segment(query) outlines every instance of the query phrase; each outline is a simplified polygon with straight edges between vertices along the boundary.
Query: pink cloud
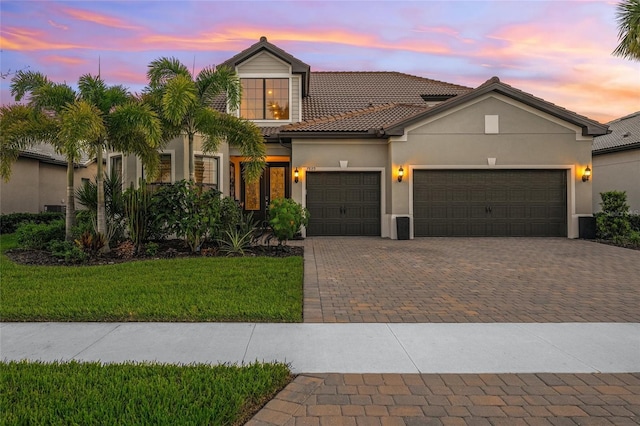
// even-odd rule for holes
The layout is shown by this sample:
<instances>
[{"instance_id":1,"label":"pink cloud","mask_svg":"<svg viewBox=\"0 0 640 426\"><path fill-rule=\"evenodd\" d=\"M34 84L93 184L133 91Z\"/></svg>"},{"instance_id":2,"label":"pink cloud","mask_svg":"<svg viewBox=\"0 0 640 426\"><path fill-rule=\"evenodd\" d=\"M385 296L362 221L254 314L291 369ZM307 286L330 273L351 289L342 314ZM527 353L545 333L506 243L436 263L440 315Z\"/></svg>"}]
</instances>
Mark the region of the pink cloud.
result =
<instances>
[{"instance_id":1,"label":"pink cloud","mask_svg":"<svg viewBox=\"0 0 640 426\"><path fill-rule=\"evenodd\" d=\"M122 29L140 29L140 27L130 24L118 18L98 13L85 10L68 8L61 11L79 20L90 22L110 27Z\"/></svg>"},{"instance_id":2,"label":"pink cloud","mask_svg":"<svg viewBox=\"0 0 640 426\"><path fill-rule=\"evenodd\" d=\"M52 27L60 29L65 30L65 31L69 29L68 26L56 23L56 22L52 20L48 20L49 25L53 26Z\"/></svg>"},{"instance_id":3,"label":"pink cloud","mask_svg":"<svg viewBox=\"0 0 640 426\"><path fill-rule=\"evenodd\" d=\"M0 45L2 49L22 51L51 50L83 48L87 47L75 43L59 42L51 39L50 35L43 31L17 27L5 27L0 35Z\"/></svg>"},{"instance_id":4,"label":"pink cloud","mask_svg":"<svg viewBox=\"0 0 640 426\"><path fill-rule=\"evenodd\" d=\"M76 65L83 65L88 63L87 60L75 57L64 56L54 55L47 55L49 56L41 57L41 61L46 64L55 64Z\"/></svg>"}]
</instances>

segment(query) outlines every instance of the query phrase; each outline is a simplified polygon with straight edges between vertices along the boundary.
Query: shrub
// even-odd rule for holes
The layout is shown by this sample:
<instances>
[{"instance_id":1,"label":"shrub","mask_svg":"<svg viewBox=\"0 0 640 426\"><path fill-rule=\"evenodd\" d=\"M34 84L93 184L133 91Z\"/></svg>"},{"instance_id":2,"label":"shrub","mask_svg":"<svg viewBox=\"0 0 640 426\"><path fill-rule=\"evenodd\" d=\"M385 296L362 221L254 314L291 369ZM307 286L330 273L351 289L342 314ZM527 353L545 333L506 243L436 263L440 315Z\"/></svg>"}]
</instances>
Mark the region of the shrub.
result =
<instances>
[{"instance_id":1,"label":"shrub","mask_svg":"<svg viewBox=\"0 0 640 426\"><path fill-rule=\"evenodd\" d=\"M630 222L630 226L632 231L640 232L640 214L632 214L629 216Z\"/></svg>"},{"instance_id":2,"label":"shrub","mask_svg":"<svg viewBox=\"0 0 640 426\"><path fill-rule=\"evenodd\" d=\"M65 239L65 223L62 219L48 223L42 223L38 224L34 223L25 223L19 226L16 231L18 244L21 248L42 250L46 249L50 242L57 240L61 241Z\"/></svg>"},{"instance_id":3,"label":"shrub","mask_svg":"<svg viewBox=\"0 0 640 426\"><path fill-rule=\"evenodd\" d=\"M275 198L269 205L269 223L276 237L281 245L294 236L300 230L301 226L308 224L309 213L307 209L302 207L300 204L289 198Z\"/></svg>"},{"instance_id":4,"label":"shrub","mask_svg":"<svg viewBox=\"0 0 640 426\"><path fill-rule=\"evenodd\" d=\"M86 253L77 245L68 241L56 241L58 240L50 242L48 248L52 256L63 259L67 263L81 263L85 261L88 257Z\"/></svg>"},{"instance_id":5,"label":"shrub","mask_svg":"<svg viewBox=\"0 0 640 426\"><path fill-rule=\"evenodd\" d=\"M148 256L156 256L159 250L159 244L158 244L154 242L150 242L146 244L145 245L145 254Z\"/></svg>"},{"instance_id":6,"label":"shrub","mask_svg":"<svg viewBox=\"0 0 640 426\"><path fill-rule=\"evenodd\" d=\"M13 213L0 215L0 234L6 234L15 233L17 229L21 224L30 222L35 223L49 223L58 220L64 220L64 214L57 212L44 212L42 213Z\"/></svg>"},{"instance_id":7,"label":"shrub","mask_svg":"<svg viewBox=\"0 0 640 426\"><path fill-rule=\"evenodd\" d=\"M153 215L169 233L173 233L180 238L185 240L192 252L197 252L206 241L218 238L224 230L237 223L241 214L239 208L233 200L228 197L223 197L219 191L203 189L183 180L174 184L162 187L154 196L153 205Z\"/></svg>"},{"instance_id":8,"label":"shrub","mask_svg":"<svg viewBox=\"0 0 640 426\"><path fill-rule=\"evenodd\" d=\"M105 238L107 242L118 242L123 240L124 236L124 202L121 177L116 173L109 174L105 173L103 182L104 186L105 212L107 229ZM79 204L87 208L87 211L93 218L91 222L94 226L93 233L97 232L96 224L98 194L96 180L92 181L88 181L76 190L76 198Z\"/></svg>"},{"instance_id":9,"label":"shrub","mask_svg":"<svg viewBox=\"0 0 640 426\"><path fill-rule=\"evenodd\" d=\"M629 207L626 203L626 192L622 191L609 191L600 193L601 199L602 213L596 216L597 232L599 238L616 240L616 237L621 238L626 238L629 234L631 230L629 215Z\"/></svg>"},{"instance_id":10,"label":"shrub","mask_svg":"<svg viewBox=\"0 0 640 426\"><path fill-rule=\"evenodd\" d=\"M99 233L95 234L89 231L85 231L79 238L75 240L76 245L84 252L91 256L95 256L105 245L108 242L105 236Z\"/></svg>"}]
</instances>

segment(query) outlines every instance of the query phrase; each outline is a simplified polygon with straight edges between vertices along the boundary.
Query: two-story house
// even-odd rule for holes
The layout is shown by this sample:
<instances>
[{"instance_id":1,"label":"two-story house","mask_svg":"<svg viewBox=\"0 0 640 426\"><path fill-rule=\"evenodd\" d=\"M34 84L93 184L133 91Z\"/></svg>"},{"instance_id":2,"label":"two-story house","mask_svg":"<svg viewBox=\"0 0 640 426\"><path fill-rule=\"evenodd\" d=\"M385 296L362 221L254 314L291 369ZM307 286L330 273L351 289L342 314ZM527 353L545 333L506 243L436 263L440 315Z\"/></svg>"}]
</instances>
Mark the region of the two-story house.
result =
<instances>
[{"instance_id":1,"label":"two-story house","mask_svg":"<svg viewBox=\"0 0 640 426\"><path fill-rule=\"evenodd\" d=\"M592 215L591 181L583 177L591 164L592 137L607 133L607 126L507 85L494 76L476 89L396 72L313 72L310 66L261 37L260 41L219 65L234 68L242 82L243 94L240 110L229 112L254 121L263 130L267 151L267 167L260 182L250 184L242 180L243 159L236 149L223 145L218 153L195 152L196 179L240 200L245 210L263 218L270 200L281 196L294 198L310 210L311 220L304 233L308 236L337 235L365 235L397 238L396 217L409 218L411 236L578 236L578 217ZM186 137L172 141L162 153L161 182L171 182L187 177L188 163ZM111 153L108 160L109 167L119 167L131 182L142 176L138 160ZM217 108L223 111L226 105L222 98Z\"/></svg>"}]
</instances>

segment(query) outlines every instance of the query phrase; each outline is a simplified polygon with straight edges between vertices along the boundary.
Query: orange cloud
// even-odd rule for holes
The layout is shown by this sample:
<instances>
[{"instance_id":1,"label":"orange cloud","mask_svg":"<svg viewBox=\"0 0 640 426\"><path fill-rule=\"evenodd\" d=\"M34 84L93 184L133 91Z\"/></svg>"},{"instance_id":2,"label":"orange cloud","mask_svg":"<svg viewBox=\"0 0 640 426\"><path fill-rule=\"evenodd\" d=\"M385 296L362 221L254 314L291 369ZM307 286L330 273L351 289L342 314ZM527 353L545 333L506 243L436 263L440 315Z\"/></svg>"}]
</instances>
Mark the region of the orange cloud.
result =
<instances>
[{"instance_id":1,"label":"orange cloud","mask_svg":"<svg viewBox=\"0 0 640 426\"><path fill-rule=\"evenodd\" d=\"M52 41L50 36L42 31L30 30L25 28L10 27L3 28L3 32L0 36L0 46L2 49L27 51L44 50L50 50L71 49L87 47L76 44Z\"/></svg>"},{"instance_id":2,"label":"orange cloud","mask_svg":"<svg viewBox=\"0 0 640 426\"><path fill-rule=\"evenodd\" d=\"M252 27L244 28L234 26L215 33L203 33L190 36L175 36L156 34L142 37L141 42L147 45L152 44L160 45L164 49L186 49L213 50L217 48L225 50L235 50L246 47L246 41L253 43L257 42L261 36L265 35L279 43L291 42L328 43L367 48L374 48L388 50L402 50L422 53L451 54L452 50L443 45L427 42L423 40L409 40L393 42L383 41L376 37L340 29L328 30L322 30L305 32L300 30L290 30Z\"/></svg>"},{"instance_id":3,"label":"orange cloud","mask_svg":"<svg viewBox=\"0 0 640 426\"><path fill-rule=\"evenodd\" d=\"M77 19L115 28L126 29L140 29L140 27L129 24L122 20L117 18L102 14L79 9L72 9L68 8L61 11Z\"/></svg>"},{"instance_id":4,"label":"orange cloud","mask_svg":"<svg viewBox=\"0 0 640 426\"><path fill-rule=\"evenodd\" d=\"M74 57L63 56L53 55L42 57L42 61L46 63L54 63L70 65L82 65L88 63L85 59Z\"/></svg>"}]
</instances>

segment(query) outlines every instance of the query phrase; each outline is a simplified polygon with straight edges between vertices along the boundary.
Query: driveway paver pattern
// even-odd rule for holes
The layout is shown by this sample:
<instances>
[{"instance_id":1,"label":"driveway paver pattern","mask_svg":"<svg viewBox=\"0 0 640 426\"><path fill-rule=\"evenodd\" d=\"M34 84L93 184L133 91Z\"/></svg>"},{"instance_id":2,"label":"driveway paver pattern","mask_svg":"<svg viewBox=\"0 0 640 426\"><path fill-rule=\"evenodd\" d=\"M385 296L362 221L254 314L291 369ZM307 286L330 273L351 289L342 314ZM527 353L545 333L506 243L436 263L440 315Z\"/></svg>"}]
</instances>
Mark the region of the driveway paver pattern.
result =
<instances>
[{"instance_id":1,"label":"driveway paver pattern","mask_svg":"<svg viewBox=\"0 0 640 426\"><path fill-rule=\"evenodd\" d=\"M448 374L410 375L394 374L324 374L324 375L300 375L263 408L247 425L252 426L271 426L276 425L299 426L348 425L352 426L475 425L640 425L640 374L474 374L462 375Z\"/></svg>"},{"instance_id":2,"label":"driveway paver pattern","mask_svg":"<svg viewBox=\"0 0 640 426\"><path fill-rule=\"evenodd\" d=\"M472 322L640 322L640 251L621 248L588 241L562 238L420 238L402 241L370 237L314 237L305 239L305 279L304 322L444 322L449 323Z\"/></svg>"}]
</instances>

